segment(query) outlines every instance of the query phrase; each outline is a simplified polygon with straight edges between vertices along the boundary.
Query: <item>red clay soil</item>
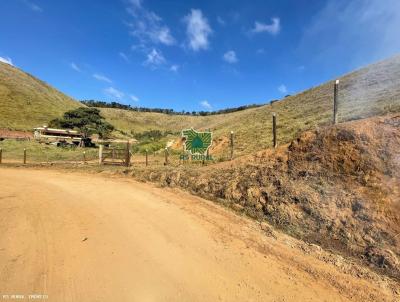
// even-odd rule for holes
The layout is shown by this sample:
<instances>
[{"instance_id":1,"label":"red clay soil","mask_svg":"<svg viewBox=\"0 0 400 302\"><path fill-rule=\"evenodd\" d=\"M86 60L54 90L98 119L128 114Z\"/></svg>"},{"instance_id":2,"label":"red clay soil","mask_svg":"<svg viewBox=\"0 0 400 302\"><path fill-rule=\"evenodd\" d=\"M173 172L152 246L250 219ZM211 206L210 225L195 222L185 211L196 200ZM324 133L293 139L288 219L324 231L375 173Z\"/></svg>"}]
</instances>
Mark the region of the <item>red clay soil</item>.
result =
<instances>
[{"instance_id":1,"label":"red clay soil","mask_svg":"<svg viewBox=\"0 0 400 302\"><path fill-rule=\"evenodd\" d=\"M11 295L25 295L24 301L30 300L29 295L44 295L43 299L34 296L36 301L76 302L97 301L212 301L307 302L318 301L333 302L400 301L400 285L386 277L378 276L368 269L353 264L339 256L328 253L316 246L303 243L279 232L274 232L273 236L266 236L264 226L234 214L210 202L175 189L162 189L125 178L115 177L106 174L98 175L41 169L0 167L0 275L0 288L4 301L14 301Z\"/></svg>"},{"instance_id":2,"label":"red clay soil","mask_svg":"<svg viewBox=\"0 0 400 302\"><path fill-rule=\"evenodd\" d=\"M21 131L4 129L0 129L0 139L32 139L33 137L33 133L31 132Z\"/></svg>"},{"instance_id":3,"label":"red clay soil","mask_svg":"<svg viewBox=\"0 0 400 302\"><path fill-rule=\"evenodd\" d=\"M387 275L400 279L400 115L391 115L350 122L306 132L291 143L276 150L266 150L253 155L195 170L187 167L138 170L133 171L135 177L160 183L165 186L178 186L200 196L217 201L260 220L266 220L279 228L296 237L322 246L358 260Z\"/></svg>"}]
</instances>

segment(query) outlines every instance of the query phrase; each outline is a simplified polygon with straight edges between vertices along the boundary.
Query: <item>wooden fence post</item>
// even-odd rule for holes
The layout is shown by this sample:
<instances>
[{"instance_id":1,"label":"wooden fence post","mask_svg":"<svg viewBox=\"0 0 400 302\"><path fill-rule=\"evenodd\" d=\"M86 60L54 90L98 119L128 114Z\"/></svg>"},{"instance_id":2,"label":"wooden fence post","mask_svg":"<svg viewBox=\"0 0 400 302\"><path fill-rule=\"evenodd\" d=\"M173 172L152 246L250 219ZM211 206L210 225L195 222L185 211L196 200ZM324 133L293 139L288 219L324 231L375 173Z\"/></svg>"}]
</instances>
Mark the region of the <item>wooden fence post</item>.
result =
<instances>
[{"instance_id":1,"label":"wooden fence post","mask_svg":"<svg viewBox=\"0 0 400 302\"><path fill-rule=\"evenodd\" d=\"M146 168L148 165L148 151L146 148L145 153L145 158Z\"/></svg>"},{"instance_id":2,"label":"wooden fence post","mask_svg":"<svg viewBox=\"0 0 400 302\"><path fill-rule=\"evenodd\" d=\"M83 151L83 163L86 164L86 151Z\"/></svg>"},{"instance_id":3,"label":"wooden fence post","mask_svg":"<svg viewBox=\"0 0 400 302\"><path fill-rule=\"evenodd\" d=\"M276 120L276 113L273 113L272 129L273 131L273 147L276 148L277 148L277 137Z\"/></svg>"},{"instance_id":4,"label":"wooden fence post","mask_svg":"<svg viewBox=\"0 0 400 302\"><path fill-rule=\"evenodd\" d=\"M230 133L230 160L233 160L234 144L234 139L233 137L234 133L232 130Z\"/></svg>"},{"instance_id":5,"label":"wooden fence post","mask_svg":"<svg viewBox=\"0 0 400 302\"><path fill-rule=\"evenodd\" d=\"M339 80L336 80L334 86L334 96L333 113L333 123L336 124L337 124L338 106L338 92Z\"/></svg>"},{"instance_id":6,"label":"wooden fence post","mask_svg":"<svg viewBox=\"0 0 400 302\"><path fill-rule=\"evenodd\" d=\"M206 155L206 160L210 159L209 158L209 148L207 148ZM204 165L205 164L205 160L203 157L202 164ZM211 132L211 129L210 128L206 131ZM211 143L212 145L212 142Z\"/></svg>"},{"instance_id":7,"label":"wooden fence post","mask_svg":"<svg viewBox=\"0 0 400 302\"><path fill-rule=\"evenodd\" d=\"M184 165L185 161L184 159L185 155L185 141L186 140L182 139L182 165Z\"/></svg>"},{"instance_id":8,"label":"wooden fence post","mask_svg":"<svg viewBox=\"0 0 400 302\"><path fill-rule=\"evenodd\" d=\"M168 154L169 156L168 151L168 147L166 147L165 150L165 160L164 165L168 165Z\"/></svg>"},{"instance_id":9,"label":"wooden fence post","mask_svg":"<svg viewBox=\"0 0 400 302\"><path fill-rule=\"evenodd\" d=\"M26 164L27 155L26 148L24 148L24 155L23 160L23 164Z\"/></svg>"},{"instance_id":10,"label":"wooden fence post","mask_svg":"<svg viewBox=\"0 0 400 302\"><path fill-rule=\"evenodd\" d=\"M131 160L130 151L130 145L128 140L126 147L126 152L125 161L126 167L129 167L130 165L130 158Z\"/></svg>"},{"instance_id":11,"label":"wooden fence post","mask_svg":"<svg viewBox=\"0 0 400 302\"><path fill-rule=\"evenodd\" d=\"M103 163L103 155L104 145L100 144L99 147L99 165L102 165Z\"/></svg>"},{"instance_id":12,"label":"wooden fence post","mask_svg":"<svg viewBox=\"0 0 400 302\"><path fill-rule=\"evenodd\" d=\"M2 148L0 148L0 165L2 162Z\"/></svg>"}]
</instances>

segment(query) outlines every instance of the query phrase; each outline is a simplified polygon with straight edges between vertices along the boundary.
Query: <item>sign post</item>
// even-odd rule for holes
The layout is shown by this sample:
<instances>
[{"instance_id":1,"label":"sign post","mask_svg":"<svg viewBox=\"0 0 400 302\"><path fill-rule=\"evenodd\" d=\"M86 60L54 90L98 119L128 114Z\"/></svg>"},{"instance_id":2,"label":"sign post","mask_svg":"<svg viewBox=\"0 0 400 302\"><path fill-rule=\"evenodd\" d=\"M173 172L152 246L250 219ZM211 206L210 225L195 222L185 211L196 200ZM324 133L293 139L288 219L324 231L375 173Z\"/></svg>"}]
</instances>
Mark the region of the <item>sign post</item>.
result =
<instances>
[{"instance_id":1,"label":"sign post","mask_svg":"<svg viewBox=\"0 0 400 302\"><path fill-rule=\"evenodd\" d=\"M191 128L192 129L186 129L182 131L182 135L184 144L184 153L180 157L183 161L188 160L200 161L204 163L207 160L212 160L212 158L208 151L212 143L212 135L211 131L205 131L203 132L197 131ZM187 154L184 154L186 150Z\"/></svg>"}]
</instances>

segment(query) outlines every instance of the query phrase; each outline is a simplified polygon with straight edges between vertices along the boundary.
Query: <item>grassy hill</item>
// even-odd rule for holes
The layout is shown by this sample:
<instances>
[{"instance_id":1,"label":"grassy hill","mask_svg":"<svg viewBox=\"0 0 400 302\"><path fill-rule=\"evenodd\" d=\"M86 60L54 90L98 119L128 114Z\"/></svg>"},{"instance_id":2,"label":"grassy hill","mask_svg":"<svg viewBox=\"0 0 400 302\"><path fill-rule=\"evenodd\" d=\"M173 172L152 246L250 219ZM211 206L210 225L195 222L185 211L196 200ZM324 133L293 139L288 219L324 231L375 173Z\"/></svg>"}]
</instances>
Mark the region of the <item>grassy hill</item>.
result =
<instances>
[{"instance_id":1,"label":"grassy hill","mask_svg":"<svg viewBox=\"0 0 400 302\"><path fill-rule=\"evenodd\" d=\"M0 62L0 128L6 128L20 130L30 130L34 127L40 126L49 122L49 120L62 115L66 111L83 105L62 93L40 80L22 71L15 67Z\"/></svg>"},{"instance_id":2,"label":"grassy hill","mask_svg":"<svg viewBox=\"0 0 400 302\"><path fill-rule=\"evenodd\" d=\"M234 130L235 135L235 155L244 155L272 146L271 127L272 112L276 112L278 116L278 135L280 144L287 143L302 131L316 128L330 123L332 119L333 80L323 84L269 105L226 114L206 116L193 116L171 115L159 113L137 112L118 109L102 108L101 112L114 126L128 134L132 131L137 133L147 130L171 131L177 133L184 128L192 127L196 129L210 129L214 131L213 154L228 155L229 133ZM69 110L83 105L43 82L12 66L0 62L0 128L5 128L23 130L29 130L36 126L43 124ZM396 56L340 77L339 108L339 120L344 121L400 111L400 56ZM168 140L179 138L177 136L168 136Z\"/></svg>"},{"instance_id":3,"label":"grassy hill","mask_svg":"<svg viewBox=\"0 0 400 302\"><path fill-rule=\"evenodd\" d=\"M198 129L213 129L215 141L214 147L218 150L227 150L229 131L235 131L236 149L236 155L248 154L272 145L271 128L271 116L274 111L278 114L279 143L287 143L300 132L330 123L332 119L333 80L319 86L286 98L273 104L228 114L208 116L182 116L157 113L136 112L117 109L105 108L101 109L102 113L114 126L128 133L132 130L138 132L152 129L167 130L176 132L184 128L191 127ZM400 56L397 56L340 77L339 108L339 121L345 121L400 111Z\"/></svg>"}]
</instances>

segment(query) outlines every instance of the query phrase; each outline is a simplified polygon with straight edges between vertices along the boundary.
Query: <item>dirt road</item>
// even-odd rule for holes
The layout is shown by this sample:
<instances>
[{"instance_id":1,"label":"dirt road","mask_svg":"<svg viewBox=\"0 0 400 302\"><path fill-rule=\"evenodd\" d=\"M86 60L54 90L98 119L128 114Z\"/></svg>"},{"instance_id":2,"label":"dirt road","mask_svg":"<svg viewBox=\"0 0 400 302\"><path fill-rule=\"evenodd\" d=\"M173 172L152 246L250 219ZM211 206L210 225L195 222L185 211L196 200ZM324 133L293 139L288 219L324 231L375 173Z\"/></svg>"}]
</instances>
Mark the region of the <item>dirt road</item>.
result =
<instances>
[{"instance_id":1,"label":"dirt road","mask_svg":"<svg viewBox=\"0 0 400 302\"><path fill-rule=\"evenodd\" d=\"M0 300L11 300L11 295L24 295L27 301L29 294L48 295L48 301L240 301L395 301L397 297L385 282L366 280L343 273L335 266L322 261L293 247L289 237L280 234L278 239L266 236L256 224L208 201L177 191L163 189L121 178L42 170L0 168Z\"/></svg>"}]
</instances>

